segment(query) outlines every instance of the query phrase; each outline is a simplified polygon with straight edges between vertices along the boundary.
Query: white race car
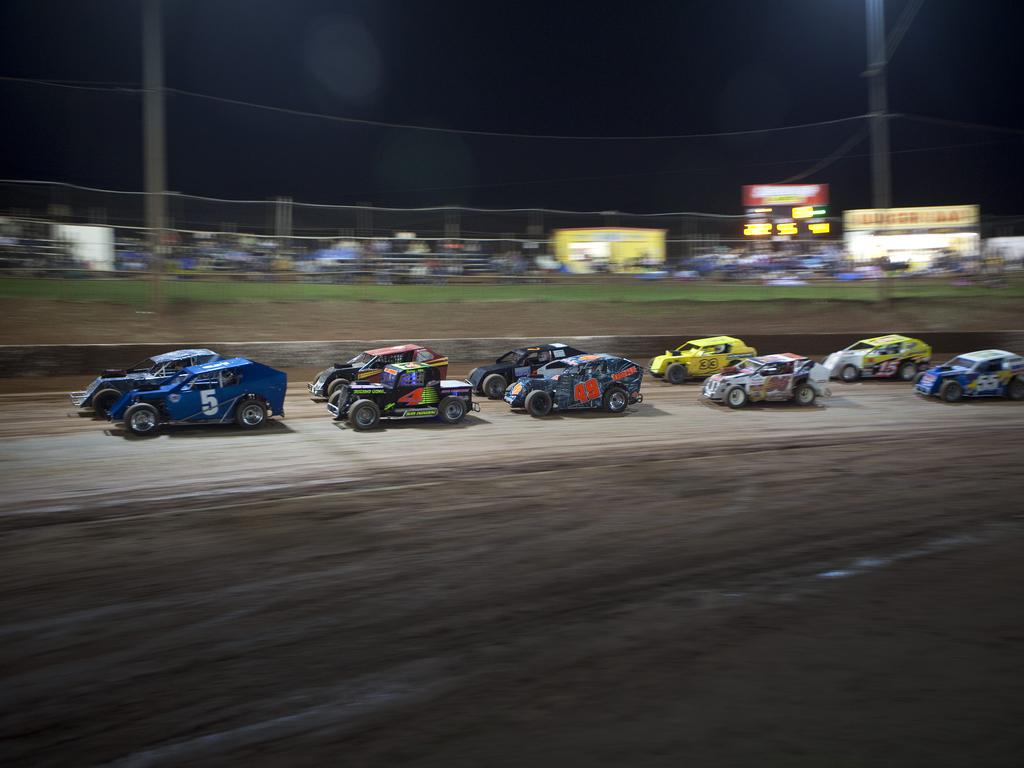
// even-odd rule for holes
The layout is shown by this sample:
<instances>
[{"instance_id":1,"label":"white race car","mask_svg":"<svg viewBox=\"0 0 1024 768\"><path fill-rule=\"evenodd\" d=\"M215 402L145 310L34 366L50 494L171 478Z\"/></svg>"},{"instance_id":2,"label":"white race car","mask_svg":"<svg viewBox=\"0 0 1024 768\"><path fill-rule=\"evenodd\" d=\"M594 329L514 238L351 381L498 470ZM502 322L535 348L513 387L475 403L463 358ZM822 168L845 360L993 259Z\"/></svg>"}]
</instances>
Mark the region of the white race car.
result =
<instances>
[{"instance_id":1,"label":"white race car","mask_svg":"<svg viewBox=\"0 0 1024 768\"><path fill-rule=\"evenodd\" d=\"M829 373L828 369L806 357L790 353L783 353L745 359L706 380L702 392L704 397L715 402L728 404L732 408L741 408L749 402L793 400L802 405L812 405L819 396L828 396L832 393L828 390Z\"/></svg>"}]
</instances>

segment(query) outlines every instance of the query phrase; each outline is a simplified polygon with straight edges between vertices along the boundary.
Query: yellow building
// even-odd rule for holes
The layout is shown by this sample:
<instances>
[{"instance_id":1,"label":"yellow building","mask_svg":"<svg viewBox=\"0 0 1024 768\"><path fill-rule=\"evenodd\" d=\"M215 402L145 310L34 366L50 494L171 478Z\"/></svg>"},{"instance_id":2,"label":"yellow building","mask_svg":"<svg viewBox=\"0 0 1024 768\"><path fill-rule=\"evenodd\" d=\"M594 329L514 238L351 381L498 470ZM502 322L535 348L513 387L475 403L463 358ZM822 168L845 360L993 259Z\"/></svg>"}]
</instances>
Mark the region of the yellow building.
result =
<instances>
[{"instance_id":1,"label":"yellow building","mask_svg":"<svg viewBox=\"0 0 1024 768\"><path fill-rule=\"evenodd\" d=\"M665 230L655 229L600 227L562 229L554 231L555 255L559 263L565 265L570 272L583 273L599 271L622 272L642 271L646 268L662 266L665 261Z\"/></svg>"}]
</instances>

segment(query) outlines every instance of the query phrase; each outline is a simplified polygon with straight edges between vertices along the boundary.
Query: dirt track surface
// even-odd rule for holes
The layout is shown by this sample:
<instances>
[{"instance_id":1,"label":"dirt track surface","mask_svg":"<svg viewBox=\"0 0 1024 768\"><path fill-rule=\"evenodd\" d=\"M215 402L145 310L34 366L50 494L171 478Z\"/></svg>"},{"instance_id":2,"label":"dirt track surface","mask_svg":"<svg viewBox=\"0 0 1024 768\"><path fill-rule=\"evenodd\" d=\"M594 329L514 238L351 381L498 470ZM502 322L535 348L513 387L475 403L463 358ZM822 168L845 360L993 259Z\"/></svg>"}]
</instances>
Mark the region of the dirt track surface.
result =
<instances>
[{"instance_id":1,"label":"dirt track surface","mask_svg":"<svg viewBox=\"0 0 1024 768\"><path fill-rule=\"evenodd\" d=\"M256 434L214 427L176 428L144 441L72 412L58 396L0 396L0 531L0 762L16 765L639 765L1019 765L1024 717L1024 481L1020 474L1024 404L992 400L950 405L918 399L904 383L833 384L834 397L811 409L776 403L739 411L699 403L697 386L645 385L645 402L621 416L581 413L536 420L490 401L459 426L408 422L363 435L338 424L294 387L285 418Z\"/></svg>"}]
</instances>

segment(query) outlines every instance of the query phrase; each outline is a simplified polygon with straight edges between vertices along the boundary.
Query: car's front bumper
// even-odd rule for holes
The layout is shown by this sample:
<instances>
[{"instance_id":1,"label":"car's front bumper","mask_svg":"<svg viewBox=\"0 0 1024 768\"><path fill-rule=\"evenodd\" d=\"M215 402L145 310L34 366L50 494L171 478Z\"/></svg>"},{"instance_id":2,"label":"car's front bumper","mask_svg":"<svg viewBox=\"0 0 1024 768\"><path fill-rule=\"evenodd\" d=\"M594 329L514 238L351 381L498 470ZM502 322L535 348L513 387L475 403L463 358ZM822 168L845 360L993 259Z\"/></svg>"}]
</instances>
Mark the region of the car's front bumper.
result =
<instances>
[{"instance_id":1,"label":"car's front bumper","mask_svg":"<svg viewBox=\"0 0 1024 768\"><path fill-rule=\"evenodd\" d=\"M82 407L87 399L89 394L88 391L78 391L69 393L69 397L72 403L76 407Z\"/></svg>"},{"instance_id":2,"label":"car's front bumper","mask_svg":"<svg viewBox=\"0 0 1024 768\"><path fill-rule=\"evenodd\" d=\"M925 374L920 381L913 385L915 393L924 396L932 396L937 395L941 385L941 380L931 374Z\"/></svg>"},{"instance_id":3,"label":"car's front bumper","mask_svg":"<svg viewBox=\"0 0 1024 768\"><path fill-rule=\"evenodd\" d=\"M709 379L705 381L701 392L702 396L710 400L718 402L722 401L724 397L725 387L724 383Z\"/></svg>"}]
</instances>

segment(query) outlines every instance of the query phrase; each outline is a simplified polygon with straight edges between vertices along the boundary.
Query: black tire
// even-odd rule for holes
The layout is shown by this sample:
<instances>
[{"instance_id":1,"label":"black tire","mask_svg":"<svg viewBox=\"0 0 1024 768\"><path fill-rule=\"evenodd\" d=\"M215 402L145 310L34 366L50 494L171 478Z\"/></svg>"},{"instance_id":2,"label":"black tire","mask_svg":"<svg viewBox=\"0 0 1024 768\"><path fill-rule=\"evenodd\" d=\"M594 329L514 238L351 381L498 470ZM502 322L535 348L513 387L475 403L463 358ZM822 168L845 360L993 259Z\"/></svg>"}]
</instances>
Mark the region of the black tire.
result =
<instances>
[{"instance_id":1,"label":"black tire","mask_svg":"<svg viewBox=\"0 0 1024 768\"><path fill-rule=\"evenodd\" d=\"M603 399L603 407L605 411L612 413L621 413L625 411L629 403L629 399L628 392L621 387L610 387L605 393Z\"/></svg>"},{"instance_id":2,"label":"black tire","mask_svg":"<svg viewBox=\"0 0 1024 768\"><path fill-rule=\"evenodd\" d=\"M462 398L449 396L442 399L439 405L438 414L442 421L449 424L455 424L462 420L467 413L468 407L466 400Z\"/></svg>"},{"instance_id":3,"label":"black tire","mask_svg":"<svg viewBox=\"0 0 1024 768\"><path fill-rule=\"evenodd\" d=\"M685 365L678 363L672 363L667 367L665 374L665 378L670 384L677 385L683 384L686 380L688 372Z\"/></svg>"},{"instance_id":4,"label":"black tire","mask_svg":"<svg viewBox=\"0 0 1024 768\"><path fill-rule=\"evenodd\" d=\"M137 403L126 410L124 417L124 423L132 434L143 436L153 434L159 429L160 425L159 413L155 407L147 403Z\"/></svg>"},{"instance_id":5,"label":"black tire","mask_svg":"<svg viewBox=\"0 0 1024 768\"><path fill-rule=\"evenodd\" d=\"M347 400L348 396L348 391L340 391L340 388L334 392L329 399L329 403L335 404L339 410L338 414L334 418L335 421L339 421L345 419L345 415L342 414L341 401L343 397Z\"/></svg>"},{"instance_id":6,"label":"black tire","mask_svg":"<svg viewBox=\"0 0 1024 768\"><path fill-rule=\"evenodd\" d=\"M255 397L245 397L240 400L235 409L235 421L238 426L244 429L255 429L261 427L266 423L268 414L267 407L263 401Z\"/></svg>"},{"instance_id":7,"label":"black tire","mask_svg":"<svg viewBox=\"0 0 1024 768\"><path fill-rule=\"evenodd\" d=\"M349 423L357 430L367 430L372 429L378 426L380 421L380 411L378 406L373 401L367 400L358 400L349 408L348 419Z\"/></svg>"},{"instance_id":8,"label":"black tire","mask_svg":"<svg viewBox=\"0 0 1024 768\"><path fill-rule=\"evenodd\" d=\"M913 382L916 386L924 376L924 372L918 372L913 378Z\"/></svg>"},{"instance_id":9,"label":"black tire","mask_svg":"<svg viewBox=\"0 0 1024 768\"><path fill-rule=\"evenodd\" d=\"M840 371L840 377L843 382L851 383L857 380L861 376L855 365L847 364Z\"/></svg>"},{"instance_id":10,"label":"black tire","mask_svg":"<svg viewBox=\"0 0 1024 768\"><path fill-rule=\"evenodd\" d=\"M122 397L122 393L116 389L108 388L98 391L92 398L92 406L97 416L107 417L111 408Z\"/></svg>"},{"instance_id":11,"label":"black tire","mask_svg":"<svg viewBox=\"0 0 1024 768\"><path fill-rule=\"evenodd\" d=\"M326 388L326 396L329 401L332 397L342 385L347 385L351 383L346 379L340 377L331 381Z\"/></svg>"},{"instance_id":12,"label":"black tire","mask_svg":"<svg viewBox=\"0 0 1024 768\"><path fill-rule=\"evenodd\" d=\"M806 383L800 383L794 391L794 400L798 405L805 406L809 406L814 404L817 395L813 387Z\"/></svg>"},{"instance_id":13,"label":"black tire","mask_svg":"<svg viewBox=\"0 0 1024 768\"><path fill-rule=\"evenodd\" d=\"M1024 378L1016 375L1008 384L1006 392L1008 398L1017 401L1024 400Z\"/></svg>"},{"instance_id":14,"label":"black tire","mask_svg":"<svg viewBox=\"0 0 1024 768\"><path fill-rule=\"evenodd\" d=\"M484 378L481 389L482 393L490 399L501 399L508 385L507 379L500 374L489 374Z\"/></svg>"},{"instance_id":15,"label":"black tire","mask_svg":"<svg viewBox=\"0 0 1024 768\"><path fill-rule=\"evenodd\" d=\"M534 390L527 394L524 403L525 410L532 416L537 417L542 417L547 415L551 412L553 405L553 401L551 396L547 391L541 390Z\"/></svg>"},{"instance_id":16,"label":"black tire","mask_svg":"<svg viewBox=\"0 0 1024 768\"><path fill-rule=\"evenodd\" d=\"M946 402L953 403L960 401L963 395L963 388L957 381L946 381L941 386L939 393L941 399Z\"/></svg>"},{"instance_id":17,"label":"black tire","mask_svg":"<svg viewBox=\"0 0 1024 768\"><path fill-rule=\"evenodd\" d=\"M899 367L897 371L897 378L902 381L908 382L914 380L918 374L918 371L916 363L909 361L904 361Z\"/></svg>"},{"instance_id":18,"label":"black tire","mask_svg":"<svg viewBox=\"0 0 1024 768\"><path fill-rule=\"evenodd\" d=\"M725 402L730 408L737 409L744 407L749 401L749 397L746 391L740 386L735 386L726 391L724 398Z\"/></svg>"}]
</instances>

